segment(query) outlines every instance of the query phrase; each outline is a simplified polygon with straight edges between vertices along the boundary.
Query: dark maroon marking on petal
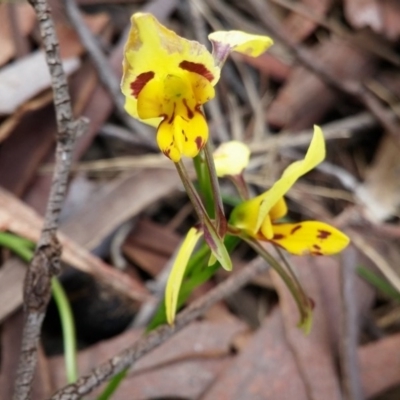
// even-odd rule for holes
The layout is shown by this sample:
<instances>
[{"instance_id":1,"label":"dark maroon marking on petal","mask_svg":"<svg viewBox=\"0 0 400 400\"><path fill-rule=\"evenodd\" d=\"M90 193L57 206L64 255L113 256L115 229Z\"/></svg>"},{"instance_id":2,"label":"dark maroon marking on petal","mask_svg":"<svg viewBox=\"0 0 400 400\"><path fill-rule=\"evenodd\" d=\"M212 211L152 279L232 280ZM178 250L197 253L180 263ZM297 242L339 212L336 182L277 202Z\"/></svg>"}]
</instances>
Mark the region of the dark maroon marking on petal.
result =
<instances>
[{"instance_id":1,"label":"dark maroon marking on petal","mask_svg":"<svg viewBox=\"0 0 400 400\"><path fill-rule=\"evenodd\" d=\"M280 240L285 238L286 236L282 234L274 234L273 238L271 239L274 240Z\"/></svg>"},{"instance_id":2,"label":"dark maroon marking on petal","mask_svg":"<svg viewBox=\"0 0 400 400\"><path fill-rule=\"evenodd\" d=\"M139 74L136 78L135 81L131 82L130 87L132 91L132 94L136 99L145 85L154 77L155 73L153 71L150 71Z\"/></svg>"},{"instance_id":3,"label":"dark maroon marking on petal","mask_svg":"<svg viewBox=\"0 0 400 400\"><path fill-rule=\"evenodd\" d=\"M170 158L170 153L171 149L169 148L167 149L166 149L162 151L165 156L169 158Z\"/></svg>"},{"instance_id":4,"label":"dark maroon marking on petal","mask_svg":"<svg viewBox=\"0 0 400 400\"><path fill-rule=\"evenodd\" d=\"M319 245L315 244L312 246L315 250L319 251L320 249L321 251L321 247Z\"/></svg>"},{"instance_id":5,"label":"dark maroon marking on petal","mask_svg":"<svg viewBox=\"0 0 400 400\"><path fill-rule=\"evenodd\" d=\"M174 105L172 114L168 121L169 124L172 124L174 120L175 116L176 103L174 101Z\"/></svg>"},{"instance_id":6,"label":"dark maroon marking on petal","mask_svg":"<svg viewBox=\"0 0 400 400\"><path fill-rule=\"evenodd\" d=\"M311 251L310 254L316 256L323 256L324 254L318 251Z\"/></svg>"},{"instance_id":7,"label":"dark maroon marking on petal","mask_svg":"<svg viewBox=\"0 0 400 400\"><path fill-rule=\"evenodd\" d=\"M181 132L184 137L186 143L187 141L188 143L188 139L186 135L184 130L182 128Z\"/></svg>"},{"instance_id":8,"label":"dark maroon marking on petal","mask_svg":"<svg viewBox=\"0 0 400 400\"><path fill-rule=\"evenodd\" d=\"M198 149L199 150L201 150L204 145L203 139L199 136L197 138L196 136L195 142Z\"/></svg>"},{"instance_id":9,"label":"dark maroon marking on petal","mask_svg":"<svg viewBox=\"0 0 400 400\"><path fill-rule=\"evenodd\" d=\"M298 230L302 228L302 227L301 223L300 225L295 225L297 226L293 227L290 233L292 235Z\"/></svg>"},{"instance_id":10,"label":"dark maroon marking on petal","mask_svg":"<svg viewBox=\"0 0 400 400\"><path fill-rule=\"evenodd\" d=\"M194 112L191 110L187 104L187 103L186 99L183 99L183 103L187 111L187 115L189 119L192 119L194 116Z\"/></svg>"},{"instance_id":11,"label":"dark maroon marking on petal","mask_svg":"<svg viewBox=\"0 0 400 400\"><path fill-rule=\"evenodd\" d=\"M179 65L179 67L190 72L193 72L198 74L204 77L209 81L211 82L214 78L213 74L202 64L184 60Z\"/></svg>"},{"instance_id":12,"label":"dark maroon marking on petal","mask_svg":"<svg viewBox=\"0 0 400 400\"><path fill-rule=\"evenodd\" d=\"M317 237L319 239L325 239L329 237L332 233L328 231L322 230L318 230L318 234L319 233Z\"/></svg>"}]
</instances>

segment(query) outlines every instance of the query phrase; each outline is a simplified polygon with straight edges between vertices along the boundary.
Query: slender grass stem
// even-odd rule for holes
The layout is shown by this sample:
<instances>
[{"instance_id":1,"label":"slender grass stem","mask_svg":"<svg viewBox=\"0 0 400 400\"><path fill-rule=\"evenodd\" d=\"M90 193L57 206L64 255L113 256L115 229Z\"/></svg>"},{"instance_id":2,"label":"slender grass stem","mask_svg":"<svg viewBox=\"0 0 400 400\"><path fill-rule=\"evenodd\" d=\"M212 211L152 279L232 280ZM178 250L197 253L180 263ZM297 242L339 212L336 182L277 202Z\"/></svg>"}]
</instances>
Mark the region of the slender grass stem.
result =
<instances>
[{"instance_id":1,"label":"slender grass stem","mask_svg":"<svg viewBox=\"0 0 400 400\"><path fill-rule=\"evenodd\" d=\"M57 278L53 277L51 282L52 290L52 294L57 306L62 326L65 358L65 364L68 383L72 383L76 381L78 376L76 353L76 343L75 326L73 316L67 296L62 286ZM26 262L30 262L33 257L34 250L34 243L24 238L5 232L0 232L0 246L6 247Z\"/></svg>"}]
</instances>

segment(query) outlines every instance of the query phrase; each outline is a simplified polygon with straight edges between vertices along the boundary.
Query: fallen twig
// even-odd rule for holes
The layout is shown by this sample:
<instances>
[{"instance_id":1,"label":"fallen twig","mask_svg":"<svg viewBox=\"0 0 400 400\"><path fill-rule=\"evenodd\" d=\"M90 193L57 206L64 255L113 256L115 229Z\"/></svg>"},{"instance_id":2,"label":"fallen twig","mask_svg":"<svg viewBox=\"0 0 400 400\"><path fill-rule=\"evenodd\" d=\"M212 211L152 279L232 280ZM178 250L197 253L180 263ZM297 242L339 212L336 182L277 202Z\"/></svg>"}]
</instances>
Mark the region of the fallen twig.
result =
<instances>
[{"instance_id":1,"label":"fallen twig","mask_svg":"<svg viewBox=\"0 0 400 400\"><path fill-rule=\"evenodd\" d=\"M42 324L47 306L51 293L51 278L58 273L60 264L61 246L56 236L61 208L67 188L67 180L71 165L73 145L76 137L84 133L87 126L87 120L83 119L74 120L66 76L63 69L59 52L59 45L49 7L46 0L29 0L36 12L52 82L57 123L57 132L56 163L42 232L32 261L28 269L25 280L24 291L25 322L24 324L21 351L15 384L14 400L21 400L30 398L31 386L37 360L37 349Z\"/></svg>"},{"instance_id":2,"label":"fallen twig","mask_svg":"<svg viewBox=\"0 0 400 400\"><path fill-rule=\"evenodd\" d=\"M163 325L137 341L130 347L121 352L95 369L89 374L81 378L74 384L68 385L56 392L50 400L76 400L86 395L99 385L125 369L130 367L140 358L163 343L176 333L198 317L212 305L228 296L249 282L257 275L269 269L269 265L260 259L256 259L246 268L237 273L232 275L226 280L215 288L211 290L205 295L190 305L176 317L174 326Z\"/></svg>"}]
</instances>

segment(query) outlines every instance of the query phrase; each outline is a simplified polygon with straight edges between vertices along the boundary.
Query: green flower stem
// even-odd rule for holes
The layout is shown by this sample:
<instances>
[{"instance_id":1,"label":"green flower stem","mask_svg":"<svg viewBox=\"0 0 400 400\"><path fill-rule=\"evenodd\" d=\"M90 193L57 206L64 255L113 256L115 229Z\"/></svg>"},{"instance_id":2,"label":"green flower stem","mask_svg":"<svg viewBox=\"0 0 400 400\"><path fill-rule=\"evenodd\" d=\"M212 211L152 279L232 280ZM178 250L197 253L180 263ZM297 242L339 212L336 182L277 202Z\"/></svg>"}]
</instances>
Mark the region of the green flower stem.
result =
<instances>
[{"instance_id":1,"label":"green flower stem","mask_svg":"<svg viewBox=\"0 0 400 400\"><path fill-rule=\"evenodd\" d=\"M207 212L211 219L215 218L214 211L214 203L211 185L210 178L208 173L204 162L200 154L193 158L193 162L195 169L197 177L199 187L202 198L203 196L205 208Z\"/></svg>"},{"instance_id":2,"label":"green flower stem","mask_svg":"<svg viewBox=\"0 0 400 400\"><path fill-rule=\"evenodd\" d=\"M282 261L286 267L290 275L297 286L299 291L305 302L309 302L308 297L305 292L293 268L290 263L287 259L282 251L279 247L275 246L275 249L279 256Z\"/></svg>"},{"instance_id":3,"label":"green flower stem","mask_svg":"<svg viewBox=\"0 0 400 400\"><path fill-rule=\"evenodd\" d=\"M217 231L221 237L224 237L227 229L227 222L225 217L223 205L220 188L216 171L213 157L211 149L211 145L209 140L203 150L205 155L206 164L208 169L213 194L214 202L214 208L217 230Z\"/></svg>"},{"instance_id":4,"label":"green flower stem","mask_svg":"<svg viewBox=\"0 0 400 400\"><path fill-rule=\"evenodd\" d=\"M274 257L268 253L265 249L259 242L249 238L243 238L260 256L264 258L279 275L285 283L292 295L298 307L301 319L299 325L307 334L310 331L312 322L312 310L309 302L307 296L305 299L303 296L304 290L299 291L298 285L293 281L291 277Z\"/></svg>"},{"instance_id":5,"label":"green flower stem","mask_svg":"<svg viewBox=\"0 0 400 400\"><path fill-rule=\"evenodd\" d=\"M184 186L186 192L201 223L203 223L206 214L206 210L205 210L200 198L193 185L181 160L180 162L175 163L176 168L182 182Z\"/></svg>"},{"instance_id":6,"label":"green flower stem","mask_svg":"<svg viewBox=\"0 0 400 400\"><path fill-rule=\"evenodd\" d=\"M52 294L57 305L60 316L62 326L65 357L65 364L68 383L72 383L76 381L78 376L76 354L76 344L75 327L72 313L69 302L64 290L56 277L53 277L51 282ZM9 249L26 262L30 262L33 257L34 251L34 243L31 242L25 239L7 232L0 232L0 245Z\"/></svg>"}]
</instances>

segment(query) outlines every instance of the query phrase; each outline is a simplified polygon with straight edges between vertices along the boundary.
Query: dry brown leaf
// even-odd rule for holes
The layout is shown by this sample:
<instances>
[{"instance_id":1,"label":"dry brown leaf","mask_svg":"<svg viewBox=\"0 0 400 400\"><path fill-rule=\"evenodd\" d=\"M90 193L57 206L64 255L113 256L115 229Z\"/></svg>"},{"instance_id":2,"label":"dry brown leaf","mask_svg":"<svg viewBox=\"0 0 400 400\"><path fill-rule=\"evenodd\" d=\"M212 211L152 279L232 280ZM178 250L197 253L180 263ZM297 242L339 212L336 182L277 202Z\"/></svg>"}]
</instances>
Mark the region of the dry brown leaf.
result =
<instances>
[{"instance_id":1,"label":"dry brown leaf","mask_svg":"<svg viewBox=\"0 0 400 400\"><path fill-rule=\"evenodd\" d=\"M50 88L51 81L50 76L43 51L36 51L31 53L25 57L18 60L13 63L6 66L0 72L0 114L6 115L11 114L24 103L45 89ZM80 67L80 62L77 57L65 59L62 63L66 74L69 75L76 71Z\"/></svg>"},{"instance_id":2,"label":"dry brown leaf","mask_svg":"<svg viewBox=\"0 0 400 400\"><path fill-rule=\"evenodd\" d=\"M30 4L23 2L15 2L7 4L3 2L0 6L0 67L15 56L16 52L12 30L10 24L9 7L14 7L18 23L18 28L22 36L27 36L34 28L36 21L36 16L34 11Z\"/></svg>"},{"instance_id":3,"label":"dry brown leaf","mask_svg":"<svg viewBox=\"0 0 400 400\"><path fill-rule=\"evenodd\" d=\"M380 0L379 2L383 18L383 22L384 34L387 39L394 41L399 39L400 35L400 4L398 0Z\"/></svg>"},{"instance_id":4,"label":"dry brown leaf","mask_svg":"<svg viewBox=\"0 0 400 400\"><path fill-rule=\"evenodd\" d=\"M85 52L85 49L81 43L79 38L76 32L69 22L65 21L64 18L58 18L58 22L56 25L56 32L59 39L61 56L64 59L80 55ZM110 19L108 14L104 13L92 14L94 15L83 14L83 19L90 30L94 35L98 35L106 26Z\"/></svg>"},{"instance_id":5,"label":"dry brown leaf","mask_svg":"<svg viewBox=\"0 0 400 400\"><path fill-rule=\"evenodd\" d=\"M123 247L123 251L127 257L141 268L154 277L159 273L178 246L181 239L176 233L167 228L153 222L147 219L141 219L134 228L132 233L127 237Z\"/></svg>"},{"instance_id":6,"label":"dry brown leaf","mask_svg":"<svg viewBox=\"0 0 400 400\"><path fill-rule=\"evenodd\" d=\"M380 4L382 0L344 0L344 10L346 18L353 27L358 28L370 27L376 32L382 32L383 28L383 21L381 9Z\"/></svg>"},{"instance_id":7,"label":"dry brown leaf","mask_svg":"<svg viewBox=\"0 0 400 400\"><path fill-rule=\"evenodd\" d=\"M377 150L373 164L368 169L365 176L365 181L360 188L362 194L366 197L363 203L366 215L373 221L383 221L387 219L400 214L400 150L393 142L391 136L385 136L379 146Z\"/></svg>"},{"instance_id":8,"label":"dry brown leaf","mask_svg":"<svg viewBox=\"0 0 400 400\"><path fill-rule=\"evenodd\" d=\"M268 76L278 81L285 81L289 76L291 71L291 67L287 64L272 54L268 53L265 53L260 56L255 58L244 55L241 55L240 58L244 61Z\"/></svg>"},{"instance_id":9,"label":"dry brown leaf","mask_svg":"<svg viewBox=\"0 0 400 400\"><path fill-rule=\"evenodd\" d=\"M394 41L398 39L400 35L400 4L398 0L346 0L344 3L344 10L347 19L352 26L356 28L361 28L370 27L375 32L384 35L387 39Z\"/></svg>"},{"instance_id":10,"label":"dry brown leaf","mask_svg":"<svg viewBox=\"0 0 400 400\"><path fill-rule=\"evenodd\" d=\"M278 275L272 271L272 276L279 294L281 311L283 315L286 335L289 343L310 393L311 399L341 399L341 390L336 368L336 362L339 344L341 321L341 301L339 277L340 265L335 258L328 257L291 257L291 262L296 266L296 270L306 292L315 302L315 307L313 315L313 327L308 337L296 326L299 317L296 305L286 286ZM372 290L361 280L357 278L354 290L358 308L358 315L367 312L372 303L374 295ZM355 252L354 248L350 248L345 251Z\"/></svg>"},{"instance_id":11,"label":"dry brown leaf","mask_svg":"<svg viewBox=\"0 0 400 400\"><path fill-rule=\"evenodd\" d=\"M318 24L310 18L303 17L299 13L293 12L284 20L283 25L285 30L295 42L300 42L307 38L318 26ZM332 0L302 0L301 2L305 9L309 9L312 10L314 16L321 18L325 17L331 6L333 2Z\"/></svg>"},{"instance_id":12,"label":"dry brown leaf","mask_svg":"<svg viewBox=\"0 0 400 400\"><path fill-rule=\"evenodd\" d=\"M2 350L1 359L2 366L0 376L0 399L10 399L13 397L15 376L18 363L18 357L16 356L20 351L20 345L22 338L22 332L24 316L22 310L13 315L5 321L2 325L1 346ZM51 385L48 363L41 346L39 346L38 357L38 364L36 370L35 377L33 381L31 397L32 400L48 398L54 389Z\"/></svg>"},{"instance_id":13,"label":"dry brown leaf","mask_svg":"<svg viewBox=\"0 0 400 400\"><path fill-rule=\"evenodd\" d=\"M43 99L36 98L39 104L34 100L25 104L12 116L4 121L0 128L0 135L9 136L0 145L0 171L8 171L0 175L0 185L18 196L22 196L30 186L26 202L40 212L44 213L51 182L51 174L38 176L32 186L32 180L36 175L39 165L48 157L53 157L56 126L54 111L54 106L47 101L51 99L51 92L48 100L45 94ZM96 76L88 63L84 63L80 69L70 78L71 97L74 105L74 115L80 115L83 108L89 100L96 85ZM40 104L47 105L40 108Z\"/></svg>"},{"instance_id":14,"label":"dry brown leaf","mask_svg":"<svg viewBox=\"0 0 400 400\"><path fill-rule=\"evenodd\" d=\"M0 270L0 324L5 319L13 312L20 307L23 301L23 286L26 270L26 265L20 260L16 258L13 258L6 261L2 266Z\"/></svg>"},{"instance_id":15,"label":"dry brown leaf","mask_svg":"<svg viewBox=\"0 0 400 400\"><path fill-rule=\"evenodd\" d=\"M316 304L313 315L313 327L309 335L305 336L303 332L297 328L298 312L294 301L280 277L273 272L271 273L280 299L280 307L282 311L287 339L295 355L299 368L309 390L311 399L318 399L329 398L330 400L341 399L340 383L337 375L332 343L332 332L331 327L337 331L338 325L338 320L329 315L324 308L324 291L332 290L332 286L326 289L322 287L317 277L321 271L315 271L319 268L331 274L338 271L338 266L332 259L322 258L317 259L318 265L311 263L305 258L299 258L295 262L299 272L299 279L303 284L307 293ZM337 287L333 289L338 293L338 276L331 281ZM339 308L339 295L335 300Z\"/></svg>"},{"instance_id":16,"label":"dry brown leaf","mask_svg":"<svg viewBox=\"0 0 400 400\"><path fill-rule=\"evenodd\" d=\"M400 384L400 358L398 355L398 351L400 344L400 334L396 334L361 347L358 351L360 366L360 370L365 396L371 398L395 386Z\"/></svg>"},{"instance_id":17,"label":"dry brown leaf","mask_svg":"<svg viewBox=\"0 0 400 400\"><path fill-rule=\"evenodd\" d=\"M338 94L331 89L314 74L299 65L293 71L289 78L267 110L267 121L273 126L295 130L300 130L311 126L322 118L335 104ZM313 51L314 55L336 79L349 81L353 79L362 80L370 76L374 69L374 63L372 58L356 48L341 40L331 39L322 43Z\"/></svg>"},{"instance_id":18,"label":"dry brown leaf","mask_svg":"<svg viewBox=\"0 0 400 400\"><path fill-rule=\"evenodd\" d=\"M129 276L111 268L101 260L93 255L80 245L70 239L63 234L59 234L59 238L63 246L62 260L67 263L82 271L90 274L99 279L105 284L110 286L130 298L141 301L148 299L149 295L144 286L138 281L133 280ZM15 234L28 239L34 242L38 240L43 222L35 211L12 195L4 190L0 188L0 226L5 226L7 230Z\"/></svg>"},{"instance_id":19,"label":"dry brown leaf","mask_svg":"<svg viewBox=\"0 0 400 400\"><path fill-rule=\"evenodd\" d=\"M97 247L104 239L107 236L115 230L120 224L138 214L151 204L176 190L182 186L178 175L175 171L151 169L138 172L132 172L115 180L106 186L103 191L92 197L78 213L68 221L62 225L62 231L86 248L93 249Z\"/></svg>"},{"instance_id":20,"label":"dry brown leaf","mask_svg":"<svg viewBox=\"0 0 400 400\"><path fill-rule=\"evenodd\" d=\"M136 400L142 399L172 397L197 399L216 378L229 360L231 343L236 335L243 333L247 328L238 319L227 322L195 322L176 334L168 341L138 361L112 398L116 400L124 400L132 397L132 391L134 390ZM80 352L78 356L79 370L83 373L87 373L101 362L117 353L128 346L140 337L140 331L130 330L113 339L102 342L84 351ZM58 387L65 383L65 377L63 359L59 357L51 359L54 385Z\"/></svg>"},{"instance_id":21,"label":"dry brown leaf","mask_svg":"<svg viewBox=\"0 0 400 400\"><path fill-rule=\"evenodd\" d=\"M270 316L266 318L260 329L248 341L247 345L236 358L231 366L227 368L218 380L202 398L204 400L226 399L233 400L255 400L259 399L300 400L308 400L307 391L293 355L285 338L282 317L278 309L275 309Z\"/></svg>"}]
</instances>

